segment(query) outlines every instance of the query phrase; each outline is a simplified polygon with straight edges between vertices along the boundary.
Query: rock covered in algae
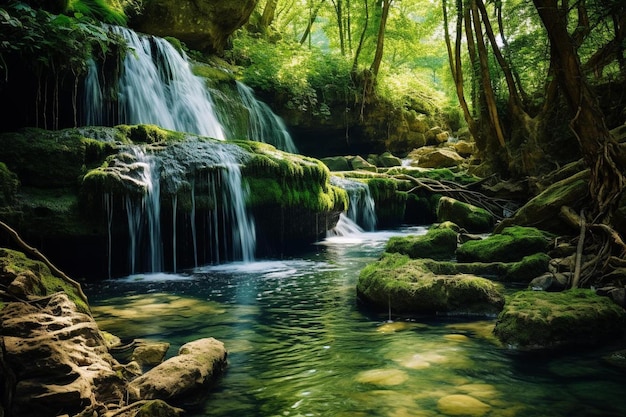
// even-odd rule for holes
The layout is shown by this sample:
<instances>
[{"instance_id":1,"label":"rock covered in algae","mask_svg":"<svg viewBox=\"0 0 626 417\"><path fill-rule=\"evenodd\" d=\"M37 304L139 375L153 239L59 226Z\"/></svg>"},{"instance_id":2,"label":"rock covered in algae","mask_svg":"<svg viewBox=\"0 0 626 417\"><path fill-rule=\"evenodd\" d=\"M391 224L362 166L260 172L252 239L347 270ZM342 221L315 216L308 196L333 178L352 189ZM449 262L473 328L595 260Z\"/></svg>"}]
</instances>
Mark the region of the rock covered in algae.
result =
<instances>
[{"instance_id":1,"label":"rock covered in algae","mask_svg":"<svg viewBox=\"0 0 626 417\"><path fill-rule=\"evenodd\" d=\"M548 249L549 240L542 230L530 227L514 226L503 229L500 233L491 235L485 239L468 241L458 247L456 254L458 262L514 262L519 261L526 256L544 252Z\"/></svg>"},{"instance_id":2,"label":"rock covered in algae","mask_svg":"<svg viewBox=\"0 0 626 417\"><path fill-rule=\"evenodd\" d=\"M593 290L581 289L559 292L549 292L521 291L508 298L506 304L497 321L493 332L501 342L511 347L523 350L533 350L550 349L571 346L594 346L606 341L621 338L626 330L626 312L609 299L598 295Z\"/></svg>"},{"instance_id":3,"label":"rock covered in algae","mask_svg":"<svg viewBox=\"0 0 626 417\"><path fill-rule=\"evenodd\" d=\"M494 217L486 210L476 206L459 201L449 197L441 197L437 207L437 217L439 222L451 221L455 223L466 230L471 233L482 233L490 231L493 227L494 223Z\"/></svg>"},{"instance_id":4,"label":"rock covered in algae","mask_svg":"<svg viewBox=\"0 0 626 417\"><path fill-rule=\"evenodd\" d=\"M463 394L453 394L455 395L450 395L440 398L437 403L437 407L443 414L451 416L464 416L479 417L484 415L492 408L487 404L471 396Z\"/></svg>"},{"instance_id":5,"label":"rock covered in algae","mask_svg":"<svg viewBox=\"0 0 626 417\"><path fill-rule=\"evenodd\" d=\"M428 258L446 260L453 258L457 245L457 234L454 230L447 228L432 228L424 235L413 235L392 237L388 240L385 251L391 253L398 253L406 255L412 258Z\"/></svg>"},{"instance_id":6,"label":"rock covered in algae","mask_svg":"<svg viewBox=\"0 0 626 417\"><path fill-rule=\"evenodd\" d=\"M163 399L176 404L182 402L195 402L203 400L203 388L212 383L220 376L226 365L226 350L223 343L213 338L206 338L190 342L182 346L179 350L178 355L169 359L132 381L127 388L131 399Z\"/></svg>"},{"instance_id":7,"label":"rock covered in algae","mask_svg":"<svg viewBox=\"0 0 626 417\"><path fill-rule=\"evenodd\" d=\"M365 267L360 273L357 284L357 292L360 301L366 304L385 311L389 308L398 313L432 314L437 313L483 315L497 314L504 304L504 297L500 291L498 285L487 279L467 274L449 275L436 275L426 268L421 260L413 260L404 255L385 253L380 260Z\"/></svg>"}]
</instances>

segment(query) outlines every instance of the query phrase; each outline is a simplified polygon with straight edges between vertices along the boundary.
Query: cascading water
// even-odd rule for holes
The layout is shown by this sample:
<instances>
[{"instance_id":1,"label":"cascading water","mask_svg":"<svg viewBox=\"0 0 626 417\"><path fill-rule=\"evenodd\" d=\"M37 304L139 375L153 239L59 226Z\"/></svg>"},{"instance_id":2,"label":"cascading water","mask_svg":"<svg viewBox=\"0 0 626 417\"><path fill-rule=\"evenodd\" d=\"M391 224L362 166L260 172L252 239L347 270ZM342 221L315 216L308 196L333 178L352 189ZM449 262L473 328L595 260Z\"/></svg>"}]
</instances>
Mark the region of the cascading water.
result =
<instances>
[{"instance_id":1,"label":"cascading water","mask_svg":"<svg viewBox=\"0 0 626 417\"><path fill-rule=\"evenodd\" d=\"M359 231L359 227L363 231L373 231L376 227L377 219L375 209L375 202L371 195L368 185L361 182L338 177L332 175L330 183L347 191L349 198L349 207L343 218L341 218L332 233L336 234L351 234Z\"/></svg>"},{"instance_id":2,"label":"cascading water","mask_svg":"<svg viewBox=\"0 0 626 417\"><path fill-rule=\"evenodd\" d=\"M257 99L251 87L237 81L237 89L243 104L249 113L248 120L248 139L271 144L277 148L292 153L297 153L297 149L291 137L283 120L273 112L267 104Z\"/></svg>"},{"instance_id":3,"label":"cascading water","mask_svg":"<svg viewBox=\"0 0 626 417\"><path fill-rule=\"evenodd\" d=\"M125 39L131 49L126 55L117 85L111 87L117 91L117 106L106 105L104 97L107 87L98 76L98 70L95 65L90 65L90 70L85 83L85 125L113 124L155 124L167 129L193 133L218 139L225 139L224 131L215 111L209 91L204 84L203 79L194 75L186 58L179 53L170 43L161 38L150 36L141 36L131 30L111 25L110 30Z\"/></svg>"},{"instance_id":4,"label":"cascading water","mask_svg":"<svg viewBox=\"0 0 626 417\"><path fill-rule=\"evenodd\" d=\"M194 253L192 263L188 260L185 266L198 266L199 262L206 263L220 263L228 261L253 261L256 245L255 224L246 207L248 188L242 181L239 165L242 152L236 145L198 140L189 140L149 153L139 146L131 146L109 163L107 170L116 174L130 191L122 198L123 212L126 218L128 234L128 267L131 274L142 272L163 272L167 263L176 272L178 259L190 252ZM168 242L163 242L162 222L168 221L161 214L164 202L172 208L171 221L171 232L167 233ZM105 193L105 203L110 237L113 222L114 200L111 194ZM189 219L188 228L179 228L179 217ZM181 237L186 245L191 244L191 248L176 243ZM186 204L183 209L178 199L182 196ZM165 252L164 245L172 248ZM109 258L113 255L109 246ZM165 259L166 253L171 259Z\"/></svg>"}]
</instances>

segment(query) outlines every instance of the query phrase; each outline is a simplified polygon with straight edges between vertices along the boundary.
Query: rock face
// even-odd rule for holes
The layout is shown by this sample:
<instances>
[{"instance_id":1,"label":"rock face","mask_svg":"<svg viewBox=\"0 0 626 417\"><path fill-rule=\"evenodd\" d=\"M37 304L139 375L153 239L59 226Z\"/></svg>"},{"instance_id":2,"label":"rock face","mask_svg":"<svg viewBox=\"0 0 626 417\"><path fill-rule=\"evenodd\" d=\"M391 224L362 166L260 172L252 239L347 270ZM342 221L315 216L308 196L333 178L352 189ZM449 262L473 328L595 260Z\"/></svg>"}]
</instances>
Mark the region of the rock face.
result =
<instances>
[{"instance_id":1,"label":"rock face","mask_svg":"<svg viewBox=\"0 0 626 417\"><path fill-rule=\"evenodd\" d=\"M172 36L186 43L190 48L209 52L222 52L227 44L229 36L237 29L246 23L257 3L257 0L185 0L181 1L165 0L144 0L141 14L130 23L138 31L163 37Z\"/></svg>"},{"instance_id":2,"label":"rock face","mask_svg":"<svg viewBox=\"0 0 626 417\"><path fill-rule=\"evenodd\" d=\"M113 369L115 362L108 352L104 341L93 318L87 314L77 311L76 306L65 293L58 293L34 303L11 302L2 310L3 362L9 366L15 386L10 412L16 416L36 415L40 416L73 415L86 409L96 410L102 404L123 402L125 383Z\"/></svg>"},{"instance_id":3,"label":"rock face","mask_svg":"<svg viewBox=\"0 0 626 417\"><path fill-rule=\"evenodd\" d=\"M499 316L493 333L506 345L522 350L538 350L577 346L593 346L607 340L616 340L623 336L626 324L626 312L606 297L597 296L592 290L579 289L560 292L547 292L525 291L519 292L507 300L506 306Z\"/></svg>"}]
</instances>

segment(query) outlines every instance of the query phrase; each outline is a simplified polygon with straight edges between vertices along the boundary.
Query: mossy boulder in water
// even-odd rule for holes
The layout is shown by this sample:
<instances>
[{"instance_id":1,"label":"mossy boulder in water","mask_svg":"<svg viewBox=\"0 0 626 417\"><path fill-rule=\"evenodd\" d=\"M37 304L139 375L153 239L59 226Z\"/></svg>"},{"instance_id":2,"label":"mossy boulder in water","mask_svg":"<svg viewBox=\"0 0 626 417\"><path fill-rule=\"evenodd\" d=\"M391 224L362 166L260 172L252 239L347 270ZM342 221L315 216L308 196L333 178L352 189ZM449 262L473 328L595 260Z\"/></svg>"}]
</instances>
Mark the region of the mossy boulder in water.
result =
<instances>
[{"instance_id":1,"label":"mossy boulder in water","mask_svg":"<svg viewBox=\"0 0 626 417\"><path fill-rule=\"evenodd\" d=\"M462 244L457 250L457 261L462 262L513 262L521 260L523 257L537 253L544 252L548 249L549 240L543 232L535 228L527 227L515 226L504 229L501 233L491 235L485 239L469 241Z\"/></svg>"},{"instance_id":2,"label":"mossy boulder in water","mask_svg":"<svg viewBox=\"0 0 626 417\"><path fill-rule=\"evenodd\" d=\"M494 222L494 218L488 211L470 204L464 203L449 197L442 197L439 201L437 208L437 217L439 222L451 221L455 223L466 230L471 233L482 233L490 231L493 227Z\"/></svg>"},{"instance_id":3,"label":"mossy boulder in water","mask_svg":"<svg viewBox=\"0 0 626 417\"><path fill-rule=\"evenodd\" d=\"M385 251L391 253L398 253L406 255L412 258L429 258L441 260L446 260L454 257L454 253L457 247L457 234L454 230L447 228L432 228L424 235L411 235L400 237L392 237L388 240Z\"/></svg>"},{"instance_id":4,"label":"mossy boulder in water","mask_svg":"<svg viewBox=\"0 0 626 417\"><path fill-rule=\"evenodd\" d=\"M592 290L578 289L559 292L521 291L508 298L504 309L499 316L493 332L503 344L522 350L536 350L578 346L594 346L606 341L617 340L623 336L626 330L626 312L609 299L595 294Z\"/></svg>"},{"instance_id":5,"label":"mossy boulder in water","mask_svg":"<svg viewBox=\"0 0 626 417\"><path fill-rule=\"evenodd\" d=\"M435 275L419 260L412 260L408 256L397 254L384 254L380 260L367 266L360 272L357 284L357 291L360 302L385 312L389 308L396 313L419 314L434 314L489 315L496 314L502 309L504 298L496 284L487 279L471 275L462 274L454 275Z\"/></svg>"}]
</instances>

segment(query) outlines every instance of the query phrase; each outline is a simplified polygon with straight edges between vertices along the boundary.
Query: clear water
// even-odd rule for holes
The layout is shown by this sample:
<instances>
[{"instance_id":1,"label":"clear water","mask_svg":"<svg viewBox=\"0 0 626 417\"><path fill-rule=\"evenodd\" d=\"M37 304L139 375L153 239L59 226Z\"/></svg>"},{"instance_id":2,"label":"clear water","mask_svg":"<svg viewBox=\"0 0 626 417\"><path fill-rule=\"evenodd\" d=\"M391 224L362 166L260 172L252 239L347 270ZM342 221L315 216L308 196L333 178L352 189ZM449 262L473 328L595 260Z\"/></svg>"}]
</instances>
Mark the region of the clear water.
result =
<instances>
[{"instance_id":1,"label":"clear water","mask_svg":"<svg viewBox=\"0 0 626 417\"><path fill-rule=\"evenodd\" d=\"M224 265L200 268L186 274L162 274L140 275L102 282L87 288L95 316L102 328L125 338L137 337L170 341L172 355L182 343L204 337L214 337L224 342L229 352L229 368L203 408L194 411L190 416L374 416L378 417L427 416L622 416L626 407L626 374L608 366L602 359L603 351L578 352L551 359L515 354L500 346L491 334L495 320L474 320L430 317L407 319L393 315L391 323L387 314L379 315L360 309L355 301L355 285L360 268L379 257L387 237L400 232L377 232L330 238L300 258Z\"/></svg>"}]
</instances>

